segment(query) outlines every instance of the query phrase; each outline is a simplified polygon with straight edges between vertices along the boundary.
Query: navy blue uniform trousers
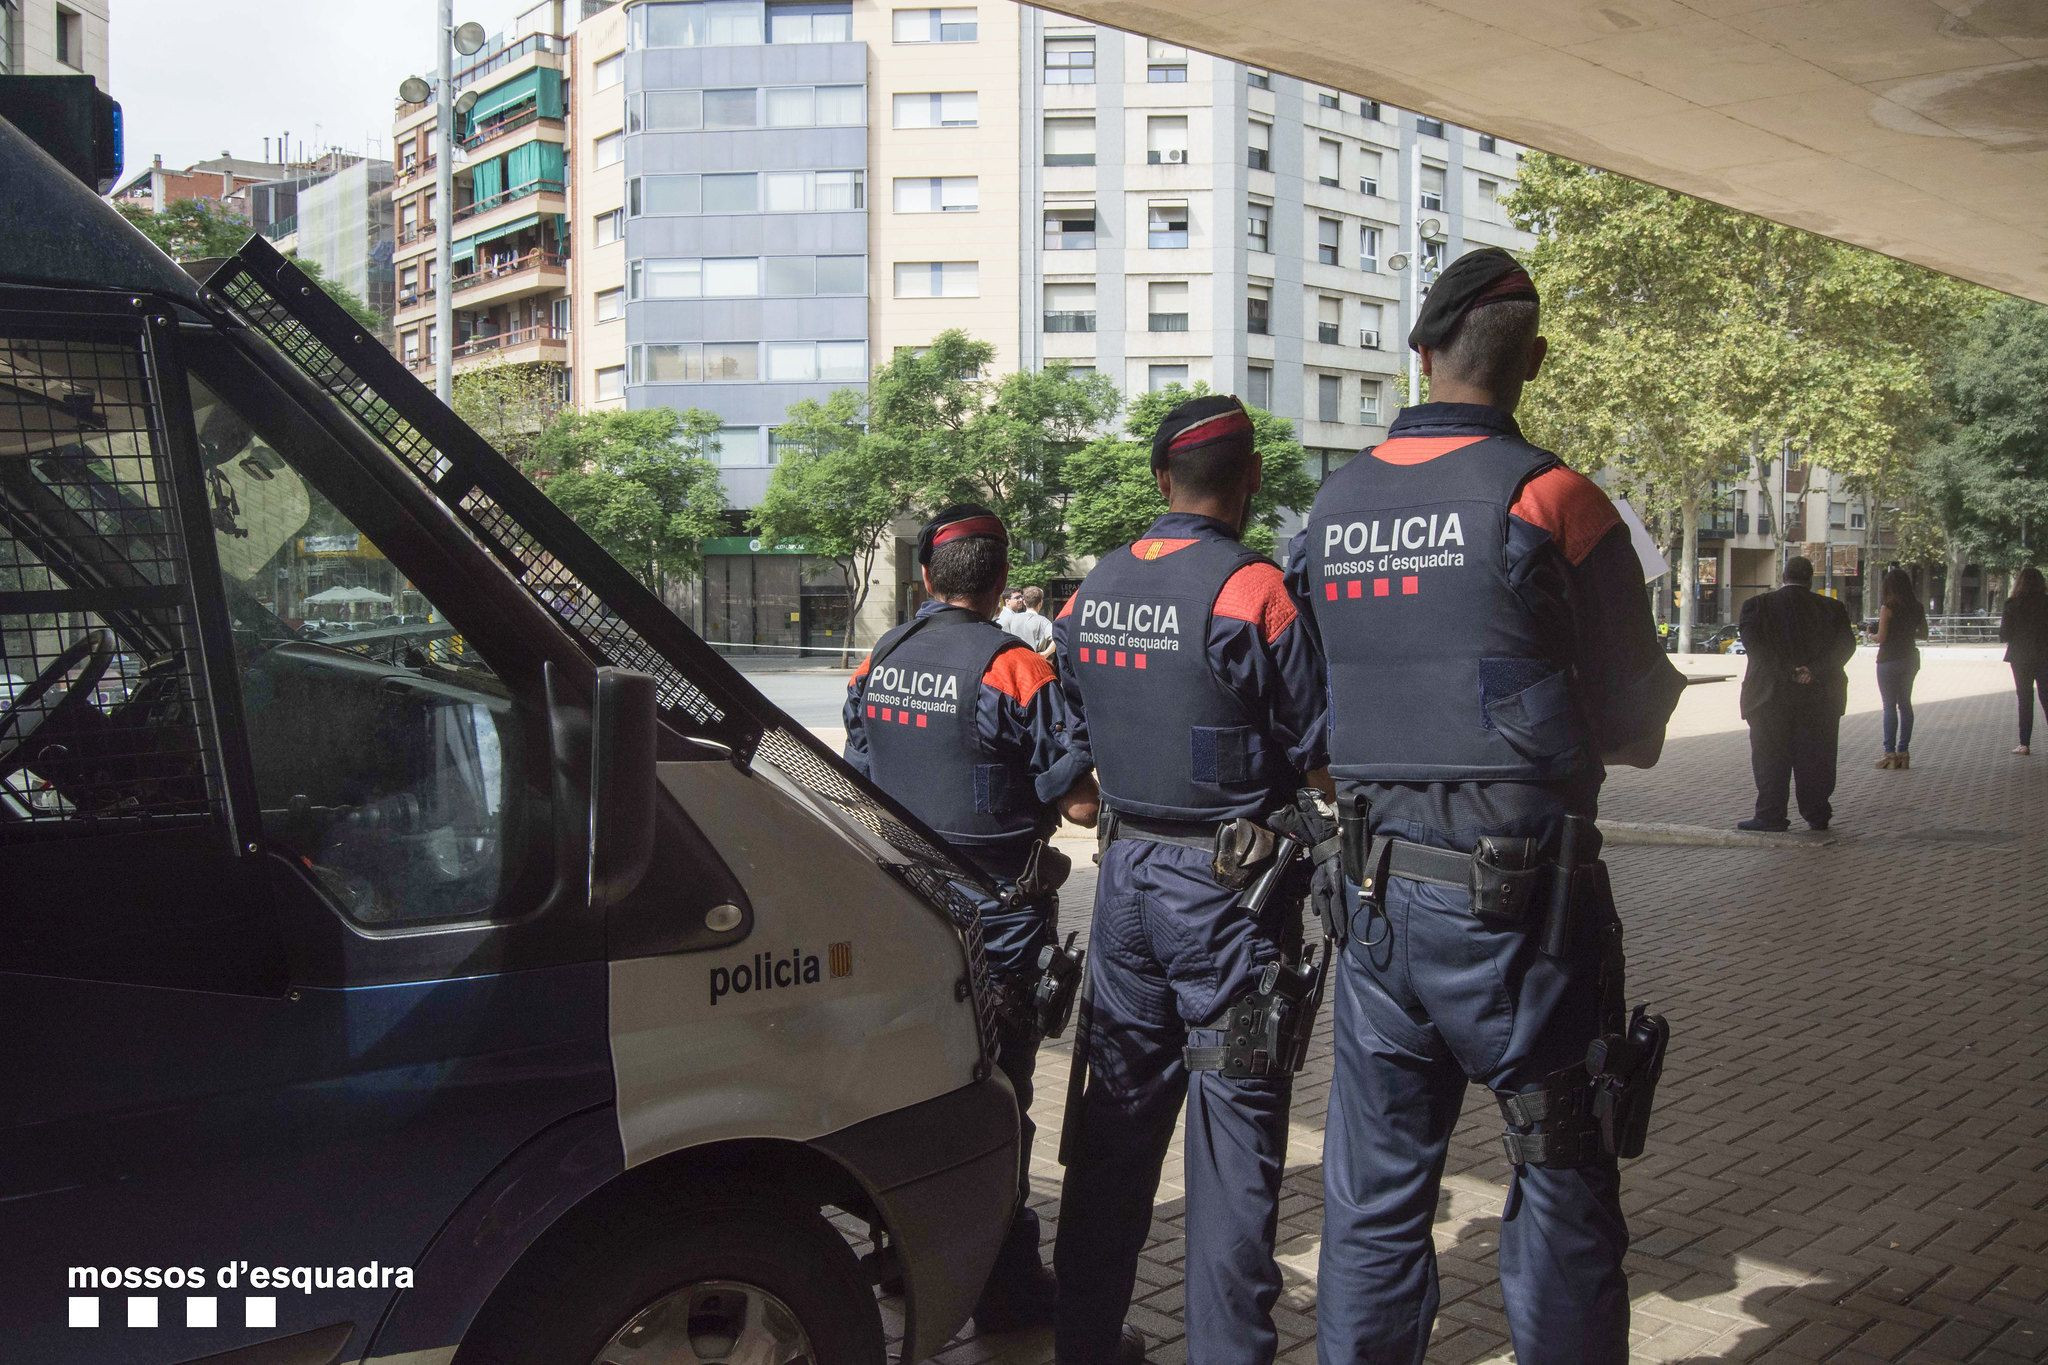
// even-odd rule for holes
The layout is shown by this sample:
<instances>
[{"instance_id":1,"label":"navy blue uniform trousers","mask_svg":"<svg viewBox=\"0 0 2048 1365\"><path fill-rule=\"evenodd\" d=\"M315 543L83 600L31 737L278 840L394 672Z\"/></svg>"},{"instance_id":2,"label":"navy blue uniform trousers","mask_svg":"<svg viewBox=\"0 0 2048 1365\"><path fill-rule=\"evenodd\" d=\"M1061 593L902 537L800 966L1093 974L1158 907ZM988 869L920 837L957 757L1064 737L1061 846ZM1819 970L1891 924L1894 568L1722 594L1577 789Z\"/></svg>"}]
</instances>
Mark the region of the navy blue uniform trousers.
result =
<instances>
[{"instance_id":1,"label":"navy blue uniform trousers","mask_svg":"<svg viewBox=\"0 0 2048 1365\"><path fill-rule=\"evenodd\" d=\"M1188 1361L1195 1365L1267 1365L1278 1347L1271 1312L1282 1284L1273 1253L1291 1090L1289 1078L1225 1079L1215 1070L1188 1072L1182 1049L1220 1043L1221 1031L1204 1028L1252 985L1258 969L1281 954L1277 936L1236 909L1237 894L1214 881L1207 851L1132 838L1113 842L1102 858L1088 960L1092 1004L1087 1021L1089 1075L1062 1196L1055 1259L1060 1288L1055 1354L1062 1365L1113 1361L1174 1125L1185 1099L1185 1294Z\"/></svg>"},{"instance_id":2,"label":"navy blue uniform trousers","mask_svg":"<svg viewBox=\"0 0 2048 1365\"><path fill-rule=\"evenodd\" d=\"M1394 878L1387 885L1386 916L1356 914L1334 987L1335 1070L1326 1127L1324 1232L1318 1279L1317 1330L1320 1365L1422 1363L1439 1300L1432 1230L1448 1144L1470 1080L1495 1091L1539 1088L1553 1073L1582 1062L1595 1035L1620 1027L1621 933L1603 871L1581 876L1572 938L1562 961L1541 953L1537 933L1490 928L1471 914L1466 891ZM1522 1167L1514 1172L1500 1228L1499 1269L1513 1344L1521 1365L1604 1365L1627 1360L1628 1296L1621 1260L1627 1245L1616 1162L1610 1157L1579 1168Z\"/></svg>"},{"instance_id":3,"label":"navy blue uniform trousers","mask_svg":"<svg viewBox=\"0 0 2048 1365\"><path fill-rule=\"evenodd\" d=\"M1036 1131L1030 1112L1034 1097L1033 1079L1039 1045L1035 1031L1020 1024L1005 1024L999 1036L996 1064L1015 1090L1021 1128L1018 1202L1013 1219L981 1297L983 1305L1000 1305L1014 1286L1023 1285L1041 1266L1041 1227L1037 1213L1030 1206L1030 1158ZM1057 896L1049 896L1010 912L980 895L984 951L991 973L1014 983L1034 983L1040 950L1056 939ZM1011 883L999 879L999 885L1007 891Z\"/></svg>"}]
</instances>

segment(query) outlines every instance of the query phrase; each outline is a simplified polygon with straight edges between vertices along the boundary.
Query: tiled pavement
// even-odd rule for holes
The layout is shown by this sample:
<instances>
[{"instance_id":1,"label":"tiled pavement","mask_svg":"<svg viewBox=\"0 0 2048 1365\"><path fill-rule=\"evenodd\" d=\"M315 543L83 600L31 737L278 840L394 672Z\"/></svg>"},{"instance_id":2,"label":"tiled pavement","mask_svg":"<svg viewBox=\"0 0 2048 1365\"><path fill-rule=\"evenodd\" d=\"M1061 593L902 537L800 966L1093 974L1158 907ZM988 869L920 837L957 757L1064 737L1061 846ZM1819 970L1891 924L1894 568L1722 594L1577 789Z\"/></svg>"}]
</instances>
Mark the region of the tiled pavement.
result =
<instances>
[{"instance_id":1,"label":"tiled pavement","mask_svg":"<svg viewBox=\"0 0 2048 1365\"><path fill-rule=\"evenodd\" d=\"M2048 797L2048 758L2012 759L2012 699L2002 663L1933 658L1922 677L1913 770L1876 773L1877 719L1868 653L1855 662L1836 818L1841 837L1830 846L1759 849L1621 847L1609 856L1629 941L1630 995L1666 1011L1676 1031L1647 1155L1625 1167L1636 1360L2022 1361L2048 1359ZM1474 1093L1453 1145L1436 1232L1444 1294L1429 1359L1448 1363L1510 1359L1493 1257L1505 1178L1495 1107ZM1602 813L1610 818L1725 825L1748 812L1747 751L1732 680L1689 690L1659 769L1615 775ZM1330 1076L1327 1017L1297 1089L1280 1252L1289 1279L1279 1319L1285 1361L1313 1360L1322 1127ZM1164 1365L1186 1359L1181 1326L1182 1195L1176 1145L1160 1194L1132 1318L1163 1342L1150 1358ZM1069 1051L1060 1043L1042 1054L1033 1189L1051 1238L1061 1174L1054 1153ZM1052 1351L1043 1333L954 1342L938 1359L948 1365L1045 1365ZM1063 925L1085 927L1094 878L1080 855ZM1696 660L1700 672L1740 666L1740 660Z\"/></svg>"}]
</instances>

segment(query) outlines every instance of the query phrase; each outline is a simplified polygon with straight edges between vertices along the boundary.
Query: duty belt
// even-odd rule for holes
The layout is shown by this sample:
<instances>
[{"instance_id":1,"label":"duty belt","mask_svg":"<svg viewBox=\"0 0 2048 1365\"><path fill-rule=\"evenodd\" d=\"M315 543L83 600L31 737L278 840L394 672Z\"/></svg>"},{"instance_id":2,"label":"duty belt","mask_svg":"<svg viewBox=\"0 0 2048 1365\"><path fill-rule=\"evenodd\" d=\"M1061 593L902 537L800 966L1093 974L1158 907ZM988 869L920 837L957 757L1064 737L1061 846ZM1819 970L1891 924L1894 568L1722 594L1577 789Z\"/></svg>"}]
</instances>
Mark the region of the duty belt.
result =
<instances>
[{"instance_id":1,"label":"duty belt","mask_svg":"<svg viewBox=\"0 0 2048 1365\"><path fill-rule=\"evenodd\" d=\"M1565 955L1570 939L1574 886L1581 875L1597 871L1597 863L1581 863L1576 854L1587 822L1574 815L1565 819L1556 857L1543 858L1534 840L1482 837L1470 853L1440 848L1387 835L1371 836L1362 803L1346 802L1340 825L1347 873L1363 892L1361 910L1384 912L1385 881L1394 878L1457 889L1469 894L1472 914L1493 926L1519 929L1540 928L1542 950L1553 958Z\"/></svg>"},{"instance_id":2,"label":"duty belt","mask_svg":"<svg viewBox=\"0 0 2048 1365\"><path fill-rule=\"evenodd\" d=\"M1187 821L1165 820L1132 816L1111 810L1104 813L1104 833L1101 841L1105 844L1121 839L1133 839L1177 845L1213 852L1216 847L1219 828L1228 821Z\"/></svg>"}]
</instances>

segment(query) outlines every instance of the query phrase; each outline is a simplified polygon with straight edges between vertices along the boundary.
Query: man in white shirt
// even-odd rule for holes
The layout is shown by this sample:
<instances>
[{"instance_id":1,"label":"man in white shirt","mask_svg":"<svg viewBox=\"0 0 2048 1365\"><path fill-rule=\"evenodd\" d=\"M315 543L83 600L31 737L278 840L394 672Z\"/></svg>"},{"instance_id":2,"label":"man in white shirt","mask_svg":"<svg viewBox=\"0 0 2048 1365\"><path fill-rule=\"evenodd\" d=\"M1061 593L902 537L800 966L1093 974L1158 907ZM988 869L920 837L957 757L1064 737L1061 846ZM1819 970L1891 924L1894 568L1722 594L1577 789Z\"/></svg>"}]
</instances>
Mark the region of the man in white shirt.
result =
<instances>
[{"instance_id":1,"label":"man in white shirt","mask_svg":"<svg viewBox=\"0 0 2048 1365\"><path fill-rule=\"evenodd\" d=\"M1051 658L1053 649L1053 625L1040 611L1044 598L1041 588L1033 586L1023 589L1019 595L1023 607L1004 628L1023 641L1041 656Z\"/></svg>"}]
</instances>

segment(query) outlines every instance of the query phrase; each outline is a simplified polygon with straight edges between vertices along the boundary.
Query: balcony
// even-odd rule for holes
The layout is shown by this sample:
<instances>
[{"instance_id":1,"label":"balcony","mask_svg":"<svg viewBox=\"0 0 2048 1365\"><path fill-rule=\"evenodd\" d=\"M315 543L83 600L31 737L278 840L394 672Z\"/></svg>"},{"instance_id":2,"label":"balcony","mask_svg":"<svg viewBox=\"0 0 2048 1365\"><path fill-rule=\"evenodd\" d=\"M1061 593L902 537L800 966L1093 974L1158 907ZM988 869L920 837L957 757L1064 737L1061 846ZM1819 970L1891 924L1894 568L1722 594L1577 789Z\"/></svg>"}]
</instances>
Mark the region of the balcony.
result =
<instances>
[{"instance_id":1,"label":"balcony","mask_svg":"<svg viewBox=\"0 0 2048 1365\"><path fill-rule=\"evenodd\" d=\"M529 106L519 112L501 120L479 127L473 135L463 141L464 148L473 151L501 140L523 130L537 126L539 131L565 134L566 126L564 119L542 116L536 108Z\"/></svg>"},{"instance_id":2,"label":"balcony","mask_svg":"<svg viewBox=\"0 0 2048 1365\"><path fill-rule=\"evenodd\" d=\"M437 230L437 223L428 222L397 233L395 240L398 248L403 249L424 243L431 244Z\"/></svg>"},{"instance_id":3,"label":"balcony","mask_svg":"<svg viewBox=\"0 0 2048 1365\"><path fill-rule=\"evenodd\" d=\"M432 286L425 289L399 290L395 302L395 313L400 317L412 311L431 308L435 304L437 291Z\"/></svg>"},{"instance_id":4,"label":"balcony","mask_svg":"<svg viewBox=\"0 0 2048 1365\"><path fill-rule=\"evenodd\" d=\"M394 186L402 186L435 172L438 164L438 156L431 156L398 168L394 176Z\"/></svg>"},{"instance_id":5,"label":"balcony","mask_svg":"<svg viewBox=\"0 0 2048 1365\"><path fill-rule=\"evenodd\" d=\"M499 210L531 198L550 196L559 198L565 194L564 182L551 180L535 180L507 189L458 209L453 217L456 223L466 224L485 217ZM553 208L539 207L534 211L545 212L563 212L562 205Z\"/></svg>"},{"instance_id":6,"label":"balcony","mask_svg":"<svg viewBox=\"0 0 2048 1365\"><path fill-rule=\"evenodd\" d=\"M451 279L459 307L476 308L538 292L566 289L567 281L567 256L535 247L516 256L487 264L467 274L457 274Z\"/></svg>"},{"instance_id":7,"label":"balcony","mask_svg":"<svg viewBox=\"0 0 2048 1365\"><path fill-rule=\"evenodd\" d=\"M453 368L459 372L484 368L491 365L543 362L566 364L568 359L568 329L545 325L509 329L489 336L476 336L456 345L452 354ZM415 374L431 375L436 367L431 352L406 358L406 364Z\"/></svg>"},{"instance_id":8,"label":"balcony","mask_svg":"<svg viewBox=\"0 0 2048 1365\"><path fill-rule=\"evenodd\" d=\"M1048 333L1093 333L1096 329L1096 313L1092 310L1059 310L1045 312L1043 317L1044 331Z\"/></svg>"}]
</instances>

